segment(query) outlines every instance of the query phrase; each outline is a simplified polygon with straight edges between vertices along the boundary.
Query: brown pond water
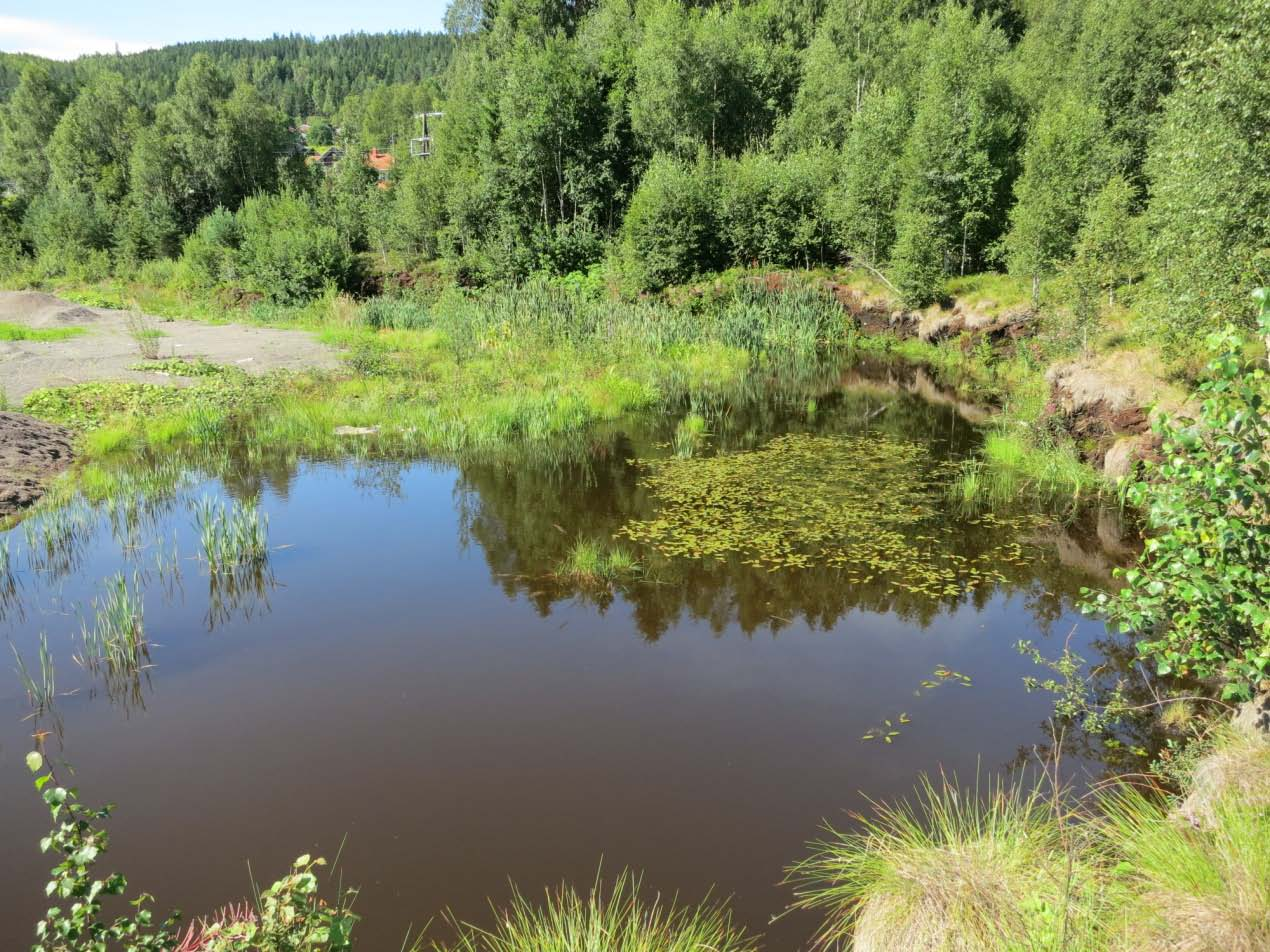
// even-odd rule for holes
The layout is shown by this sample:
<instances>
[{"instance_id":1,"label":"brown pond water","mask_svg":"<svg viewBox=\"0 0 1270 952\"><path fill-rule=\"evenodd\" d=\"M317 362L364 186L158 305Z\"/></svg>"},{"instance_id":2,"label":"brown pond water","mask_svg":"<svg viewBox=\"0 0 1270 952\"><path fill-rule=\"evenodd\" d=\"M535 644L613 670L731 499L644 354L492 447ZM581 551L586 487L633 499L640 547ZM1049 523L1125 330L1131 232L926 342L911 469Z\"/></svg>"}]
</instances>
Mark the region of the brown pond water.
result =
<instances>
[{"instance_id":1,"label":"brown pond water","mask_svg":"<svg viewBox=\"0 0 1270 952\"><path fill-rule=\"evenodd\" d=\"M590 435L583 449L482 463L259 460L225 480L200 478L144 518L132 541L102 513L82 513L74 540L52 558L33 557L25 529L8 532L17 589L0 601L0 632L31 663L43 630L57 663L58 717L32 722L19 680L5 663L0 688L0 949L26 948L41 909L47 863L36 847L47 820L22 763L35 729L49 729L48 753L73 765L85 801L118 803L108 864L167 907L197 914L249 893L249 872L268 882L301 852L340 856L344 882L360 885L360 948L395 951L404 933L450 910L461 919L489 922L488 899L505 900L512 880L531 896L563 880L582 886L627 867L643 871L647 887L684 898L730 897L737 917L776 949L800 949L816 921L800 913L769 923L791 899L780 878L826 819L843 826L867 801L910 794L918 773L1000 771L1045 738L1051 699L1023 691L1022 676L1035 672L1013 645L1029 637L1053 655L1066 639L1092 659L1104 628L1076 614L1072 600L1105 560L1095 545L1054 527L991 525L956 514L941 499L920 527L943 554L972 555L1017 542L1019 555L974 590L934 595L895 588L885 571L867 582L829 565L769 570L738 559L661 558L644 546L626 544L658 577L610 587L581 586L550 576L577 538L611 540L622 526L660 511L634 460L665 456L680 413L622 421ZM751 451L786 433L914 440L940 460L970 453L979 435L954 403L925 400L911 380L830 370L781 397L758 379L751 398L715 408L705 453ZM138 685L107 689L71 661L80 619L108 576L141 570L152 667ZM270 520L270 577L240 590L213 587L199 566L189 501L209 494L256 495ZM903 712L911 720L889 746L861 736ZM941 665L969 675L972 684L920 688ZM157 570L156 555L177 551L179 572Z\"/></svg>"}]
</instances>

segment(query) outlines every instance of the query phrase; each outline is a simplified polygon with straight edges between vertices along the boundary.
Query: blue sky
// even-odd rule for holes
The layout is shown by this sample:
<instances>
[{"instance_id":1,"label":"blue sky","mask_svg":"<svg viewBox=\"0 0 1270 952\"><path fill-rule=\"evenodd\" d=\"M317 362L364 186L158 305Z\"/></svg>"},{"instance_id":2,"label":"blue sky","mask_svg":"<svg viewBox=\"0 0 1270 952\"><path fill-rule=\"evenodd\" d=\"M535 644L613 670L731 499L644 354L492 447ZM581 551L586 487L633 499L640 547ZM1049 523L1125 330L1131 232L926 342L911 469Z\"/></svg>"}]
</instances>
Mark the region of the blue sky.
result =
<instances>
[{"instance_id":1,"label":"blue sky","mask_svg":"<svg viewBox=\"0 0 1270 952\"><path fill-rule=\"evenodd\" d=\"M183 41L235 37L261 38L277 33L300 33L320 36L357 31L376 32L391 30L440 30L447 1L443 0L381 0L359 3L348 0L116 0L107 3L100 0L0 0L0 51L30 52L65 60L89 52L112 52L117 45L126 52Z\"/></svg>"}]
</instances>

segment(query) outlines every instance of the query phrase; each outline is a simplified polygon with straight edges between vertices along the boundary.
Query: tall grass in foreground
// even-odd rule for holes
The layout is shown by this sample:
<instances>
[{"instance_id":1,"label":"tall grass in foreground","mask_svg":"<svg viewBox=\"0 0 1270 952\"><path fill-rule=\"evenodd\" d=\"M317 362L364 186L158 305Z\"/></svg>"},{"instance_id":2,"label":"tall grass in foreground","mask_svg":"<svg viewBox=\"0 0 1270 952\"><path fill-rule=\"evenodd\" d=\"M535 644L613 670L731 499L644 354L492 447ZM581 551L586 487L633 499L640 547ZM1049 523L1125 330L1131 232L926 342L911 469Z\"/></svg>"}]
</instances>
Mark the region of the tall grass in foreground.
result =
<instances>
[{"instance_id":1,"label":"tall grass in foreground","mask_svg":"<svg viewBox=\"0 0 1270 952\"><path fill-rule=\"evenodd\" d=\"M1197 775L1199 783L1183 806L1184 816L1170 816L1162 805L1131 789L1116 790L1103 804L1103 835L1116 848L1131 884L1125 918L1127 924L1124 947L1169 952L1256 952L1270 948L1270 742L1232 735L1223 739Z\"/></svg>"},{"instance_id":2,"label":"tall grass in foreground","mask_svg":"<svg viewBox=\"0 0 1270 952\"><path fill-rule=\"evenodd\" d=\"M1098 890L1094 873L1071 849L1064 822L1041 791L994 785L984 796L944 783L938 786L924 780L913 803L878 807L855 834L830 830L830 838L814 845L811 857L791 869L790 878L796 885L796 907L825 911L825 919L816 939L819 948L851 948L859 952L954 950L962 952L1065 948L1063 934L1089 933L1096 924Z\"/></svg>"},{"instance_id":3,"label":"tall grass in foreground","mask_svg":"<svg viewBox=\"0 0 1270 952\"><path fill-rule=\"evenodd\" d=\"M732 923L730 914L722 907L708 904L692 907L663 901L660 896L641 898L639 878L624 872L607 892L597 881L585 896L565 885L547 895L542 905L535 905L517 891L506 909L496 909L497 925L488 930L468 925L458 925L459 936L453 942L433 945L438 952L753 952L758 945Z\"/></svg>"},{"instance_id":4,"label":"tall grass in foreground","mask_svg":"<svg viewBox=\"0 0 1270 952\"><path fill-rule=\"evenodd\" d=\"M1039 787L996 787L983 796L950 785L923 784L913 805L877 806L856 832L833 832L789 872L798 907L822 911L826 917L817 938L818 948L876 952L1116 952L1250 952L1270 948L1270 744L1260 737L1242 737L1230 732L1200 761L1191 778L1187 800L1172 804L1121 784L1097 795L1095 811L1076 812L1059 797L1044 795Z\"/></svg>"}]
</instances>

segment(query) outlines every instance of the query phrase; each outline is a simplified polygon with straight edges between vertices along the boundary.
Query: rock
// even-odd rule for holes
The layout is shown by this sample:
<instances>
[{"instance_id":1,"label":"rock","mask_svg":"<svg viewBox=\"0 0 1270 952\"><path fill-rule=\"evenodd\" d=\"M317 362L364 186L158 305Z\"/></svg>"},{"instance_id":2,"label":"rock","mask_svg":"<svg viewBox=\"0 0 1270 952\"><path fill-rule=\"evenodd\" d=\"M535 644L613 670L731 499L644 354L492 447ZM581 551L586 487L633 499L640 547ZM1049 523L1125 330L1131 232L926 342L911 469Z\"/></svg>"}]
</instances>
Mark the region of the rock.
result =
<instances>
[{"instance_id":1,"label":"rock","mask_svg":"<svg viewBox=\"0 0 1270 952\"><path fill-rule=\"evenodd\" d=\"M379 426L366 427L352 426L337 426L332 433L337 436L358 436L375 435L379 433Z\"/></svg>"}]
</instances>

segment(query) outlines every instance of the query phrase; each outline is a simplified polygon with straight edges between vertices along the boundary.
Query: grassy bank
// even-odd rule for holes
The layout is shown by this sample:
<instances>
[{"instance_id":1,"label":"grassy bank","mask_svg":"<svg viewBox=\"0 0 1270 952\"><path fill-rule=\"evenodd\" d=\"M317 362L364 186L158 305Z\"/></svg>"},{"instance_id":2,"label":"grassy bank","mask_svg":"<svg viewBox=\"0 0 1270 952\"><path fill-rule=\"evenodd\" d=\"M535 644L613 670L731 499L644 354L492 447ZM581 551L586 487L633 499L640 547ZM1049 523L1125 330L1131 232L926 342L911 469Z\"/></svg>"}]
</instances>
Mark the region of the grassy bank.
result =
<instances>
[{"instance_id":1,"label":"grassy bank","mask_svg":"<svg viewBox=\"0 0 1270 952\"><path fill-rule=\"evenodd\" d=\"M83 448L90 460L138 451L212 446L227 438L291 445L300 453L342 453L354 445L378 455L483 451L559 438L635 410L684 404L708 406L723 401L757 371L780 369L830 346L922 365L961 398L998 408L978 459L968 462L955 494L960 504L978 508L1025 496L1070 506L1106 490L1094 471L1080 463L1075 442L1045 427L1046 369L1064 350L1051 339L1006 349L955 340L937 343L885 334L866 336L825 288L829 281L875 301L885 301L886 288L866 272L802 272L771 277L738 270L649 299L625 300L613 290L542 281L520 288L469 291L453 287L413 291L359 302L331 292L303 306L284 307L180 287L160 265L151 265L132 278L49 285L46 289L88 305L123 307L135 303L153 314L307 329L345 354L345 367L336 373L276 373L259 379L228 368L165 368L191 378L192 386L177 390L141 384L97 383L33 392L23 406L29 413L83 430ZM960 279L958 289L967 305L998 312L1016 303L1021 290L999 274Z\"/></svg>"},{"instance_id":2,"label":"grassy bank","mask_svg":"<svg viewBox=\"0 0 1270 952\"><path fill-rule=\"evenodd\" d=\"M1224 730L1199 761L1182 796L1170 799L1123 783L1105 788L1080 801L1056 794L1045 786L1007 785L979 791L958 788L953 782L923 784L912 802L878 807L851 832L832 831L789 873L801 907L822 912L821 947L868 951L957 949L966 952L1037 949L1067 952L1112 952L1146 948L1219 952L1252 952L1270 946L1270 746L1263 737Z\"/></svg>"}]
</instances>

